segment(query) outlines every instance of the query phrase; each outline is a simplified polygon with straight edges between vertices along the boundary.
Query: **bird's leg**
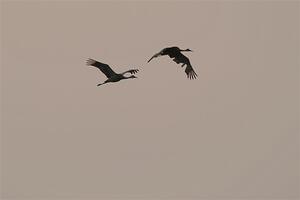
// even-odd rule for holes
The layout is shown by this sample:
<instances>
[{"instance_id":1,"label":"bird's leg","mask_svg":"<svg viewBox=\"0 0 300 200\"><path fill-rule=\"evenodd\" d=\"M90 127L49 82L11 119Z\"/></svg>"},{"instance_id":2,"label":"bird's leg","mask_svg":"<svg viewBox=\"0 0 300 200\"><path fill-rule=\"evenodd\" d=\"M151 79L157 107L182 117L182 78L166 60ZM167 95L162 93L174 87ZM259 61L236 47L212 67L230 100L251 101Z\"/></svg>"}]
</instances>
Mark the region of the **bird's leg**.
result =
<instances>
[{"instance_id":1,"label":"bird's leg","mask_svg":"<svg viewBox=\"0 0 300 200\"><path fill-rule=\"evenodd\" d=\"M111 82L108 78L107 80L102 83L98 84L97 86L98 86Z\"/></svg>"},{"instance_id":2,"label":"bird's leg","mask_svg":"<svg viewBox=\"0 0 300 200\"><path fill-rule=\"evenodd\" d=\"M157 53L151 57L148 61L148 63L154 58L161 56L162 52L162 51L158 53Z\"/></svg>"},{"instance_id":3,"label":"bird's leg","mask_svg":"<svg viewBox=\"0 0 300 200\"><path fill-rule=\"evenodd\" d=\"M107 82L104 82L99 84L96 86L100 86L106 83Z\"/></svg>"}]
</instances>

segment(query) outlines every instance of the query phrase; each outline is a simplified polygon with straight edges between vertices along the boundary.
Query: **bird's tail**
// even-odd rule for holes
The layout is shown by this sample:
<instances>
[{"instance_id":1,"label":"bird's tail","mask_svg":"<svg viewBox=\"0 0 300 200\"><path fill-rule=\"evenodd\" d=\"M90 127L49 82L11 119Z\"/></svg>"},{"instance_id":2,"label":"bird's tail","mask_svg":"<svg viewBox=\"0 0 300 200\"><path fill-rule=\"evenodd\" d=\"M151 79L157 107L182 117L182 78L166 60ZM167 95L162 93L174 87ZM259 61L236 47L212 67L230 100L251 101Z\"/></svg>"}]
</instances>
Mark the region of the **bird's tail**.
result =
<instances>
[{"instance_id":1,"label":"bird's tail","mask_svg":"<svg viewBox=\"0 0 300 200\"><path fill-rule=\"evenodd\" d=\"M90 58L86 61L86 65L91 66L94 64L95 64L96 60Z\"/></svg>"}]
</instances>

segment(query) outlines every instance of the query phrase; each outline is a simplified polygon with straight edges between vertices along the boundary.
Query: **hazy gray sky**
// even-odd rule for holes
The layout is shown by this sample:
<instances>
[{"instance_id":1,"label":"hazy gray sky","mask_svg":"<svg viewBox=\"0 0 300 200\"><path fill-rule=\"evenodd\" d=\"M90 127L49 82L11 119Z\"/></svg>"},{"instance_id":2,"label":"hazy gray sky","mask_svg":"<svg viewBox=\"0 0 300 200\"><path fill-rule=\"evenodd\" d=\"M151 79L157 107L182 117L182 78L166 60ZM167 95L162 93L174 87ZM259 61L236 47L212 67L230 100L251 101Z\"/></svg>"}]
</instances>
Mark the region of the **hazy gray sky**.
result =
<instances>
[{"instance_id":1,"label":"hazy gray sky","mask_svg":"<svg viewBox=\"0 0 300 200\"><path fill-rule=\"evenodd\" d=\"M54 1L1 1L1 197L8 199L34 198L38 199L81 198L106 199L116 197L123 199L135 197L139 199L184 199L188 198L205 199L267 199L299 199L299 17L299 2L258 2L224 1L206 2L202 1L180 2L154 1L150 2ZM146 62L152 55L167 46L176 46L193 49L194 53L186 53L198 75L198 79L192 81L187 79L183 69L167 57L156 58L148 64ZM96 69L85 65L85 60L90 57L109 64L118 72L133 68L140 68L137 79L96 87L107 78Z\"/></svg>"}]
</instances>

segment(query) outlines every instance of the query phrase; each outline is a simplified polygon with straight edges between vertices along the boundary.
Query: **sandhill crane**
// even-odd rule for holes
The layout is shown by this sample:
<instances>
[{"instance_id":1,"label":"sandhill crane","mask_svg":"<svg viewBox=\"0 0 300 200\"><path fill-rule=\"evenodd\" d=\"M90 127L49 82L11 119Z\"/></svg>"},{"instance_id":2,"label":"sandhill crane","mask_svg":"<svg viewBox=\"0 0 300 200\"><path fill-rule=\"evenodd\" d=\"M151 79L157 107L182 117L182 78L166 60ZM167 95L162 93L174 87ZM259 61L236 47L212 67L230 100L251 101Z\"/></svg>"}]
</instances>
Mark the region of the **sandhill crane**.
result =
<instances>
[{"instance_id":1,"label":"sandhill crane","mask_svg":"<svg viewBox=\"0 0 300 200\"><path fill-rule=\"evenodd\" d=\"M180 52L187 51L191 52L193 50L187 49L183 50L177 47L167 47L169 48L164 48L164 49L157 53L148 60L148 63L154 58L165 55L167 55L171 58L173 58L173 61L177 63L178 64L182 63L182 67L184 67L185 64L186 66L185 73L186 73L188 78L190 79L194 79L198 76L192 67L190 62L188 58Z\"/></svg>"},{"instance_id":2,"label":"sandhill crane","mask_svg":"<svg viewBox=\"0 0 300 200\"><path fill-rule=\"evenodd\" d=\"M140 70L136 69L131 69L126 71L122 73L117 73L112 70L108 64L105 64L89 58L86 63L89 66L93 66L99 69L101 72L105 74L108 79L102 83L98 84L97 86L98 86L111 82L117 82L124 79L137 78L137 77L133 75L129 76L125 76L126 73L134 74L138 72Z\"/></svg>"}]
</instances>

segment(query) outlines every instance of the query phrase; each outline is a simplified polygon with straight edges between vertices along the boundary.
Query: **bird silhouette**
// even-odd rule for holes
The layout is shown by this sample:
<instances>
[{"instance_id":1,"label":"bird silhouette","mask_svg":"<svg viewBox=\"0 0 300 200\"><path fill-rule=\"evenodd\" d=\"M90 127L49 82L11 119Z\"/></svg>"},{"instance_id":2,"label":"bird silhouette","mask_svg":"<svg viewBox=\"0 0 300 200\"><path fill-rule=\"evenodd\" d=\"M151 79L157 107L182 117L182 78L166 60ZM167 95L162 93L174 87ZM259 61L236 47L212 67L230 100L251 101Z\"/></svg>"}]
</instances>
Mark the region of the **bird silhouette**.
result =
<instances>
[{"instance_id":1,"label":"bird silhouette","mask_svg":"<svg viewBox=\"0 0 300 200\"><path fill-rule=\"evenodd\" d=\"M98 84L97 86L98 86L111 82L117 82L121 80L126 79L137 78L137 77L133 75L129 76L125 76L126 73L133 74L137 73L140 70L136 69L131 69L126 71L122 73L117 73L112 70L108 64L105 64L90 58L86 61L86 64L89 66L93 66L97 68L103 73L105 74L108 79L102 83Z\"/></svg>"},{"instance_id":2,"label":"bird silhouette","mask_svg":"<svg viewBox=\"0 0 300 200\"><path fill-rule=\"evenodd\" d=\"M163 49L159 52L152 56L148 61L148 63L154 58L161 56L167 55L171 58L173 58L173 61L177 63L178 64L182 63L182 66L183 68L186 64L185 73L186 73L188 78L190 79L194 79L198 76L191 65L191 64L188 58L180 52L186 51L189 52L193 51L189 49L187 49L183 50L178 47L169 47Z\"/></svg>"}]
</instances>

